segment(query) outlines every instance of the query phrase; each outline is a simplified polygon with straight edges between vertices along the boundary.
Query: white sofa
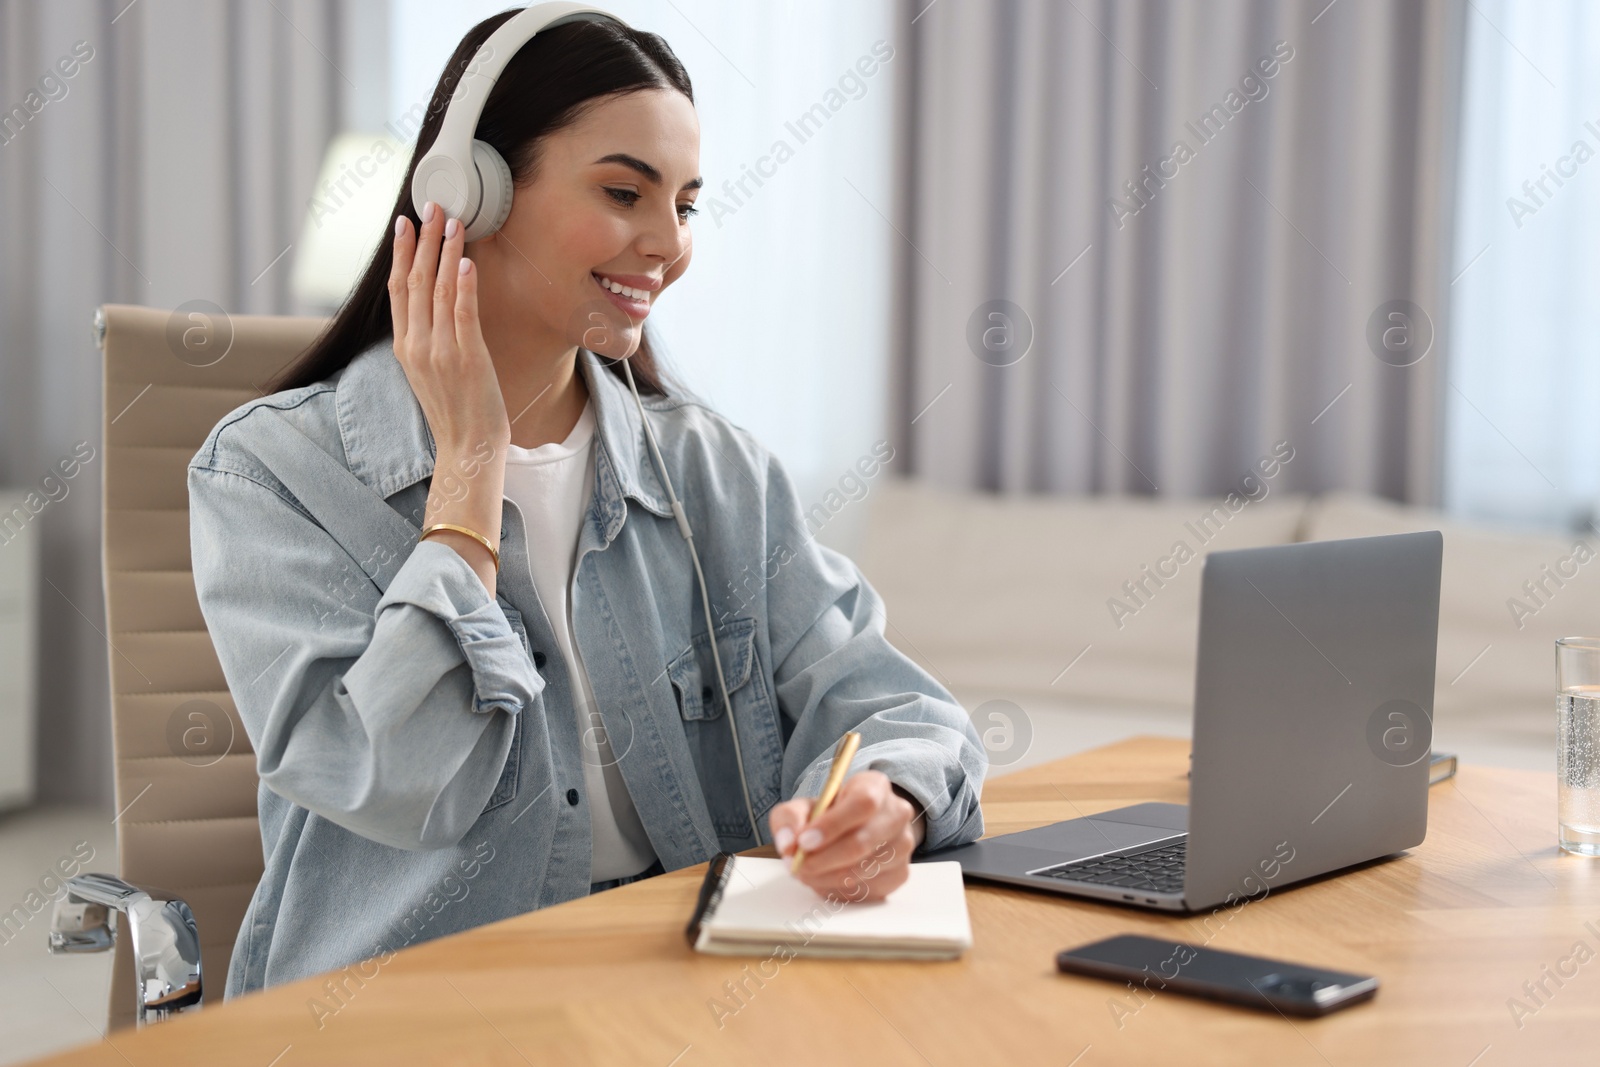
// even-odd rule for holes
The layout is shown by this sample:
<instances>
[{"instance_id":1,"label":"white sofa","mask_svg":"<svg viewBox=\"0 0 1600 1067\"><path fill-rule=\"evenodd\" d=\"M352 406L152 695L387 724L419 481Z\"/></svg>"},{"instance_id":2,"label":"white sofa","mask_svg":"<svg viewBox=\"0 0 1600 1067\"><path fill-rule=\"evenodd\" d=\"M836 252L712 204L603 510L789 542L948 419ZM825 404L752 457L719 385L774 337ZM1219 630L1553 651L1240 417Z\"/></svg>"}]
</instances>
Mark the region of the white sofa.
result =
<instances>
[{"instance_id":1,"label":"white sofa","mask_svg":"<svg viewBox=\"0 0 1600 1067\"><path fill-rule=\"evenodd\" d=\"M1435 746L1483 763L1554 767L1554 638L1600 632L1600 537L1504 532L1358 494L1300 495L1272 492L1232 512L1219 500L1156 500L1134 497L1005 496L934 489L914 482L881 478L869 489L854 557L886 601L891 641L942 680L983 725L985 702L1005 699L1020 708L1031 740L1021 766L1132 732L1187 733L1196 649L1200 564L1173 551L1180 540L1199 551L1430 529L1443 531L1444 549L1435 708Z\"/></svg>"}]
</instances>

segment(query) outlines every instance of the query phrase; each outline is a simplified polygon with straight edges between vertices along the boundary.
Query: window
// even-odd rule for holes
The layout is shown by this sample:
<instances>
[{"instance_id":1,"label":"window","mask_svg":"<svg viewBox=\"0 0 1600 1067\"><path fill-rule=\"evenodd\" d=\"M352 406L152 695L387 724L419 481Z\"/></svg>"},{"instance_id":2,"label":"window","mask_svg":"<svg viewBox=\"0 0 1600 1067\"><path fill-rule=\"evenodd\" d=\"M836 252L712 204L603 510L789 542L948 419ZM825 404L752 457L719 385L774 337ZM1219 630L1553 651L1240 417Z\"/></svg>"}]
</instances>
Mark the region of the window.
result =
<instances>
[{"instance_id":1,"label":"window","mask_svg":"<svg viewBox=\"0 0 1600 1067\"><path fill-rule=\"evenodd\" d=\"M1457 217L1450 381L1447 391L1446 505L1463 516L1511 523L1580 528L1600 519L1600 279L1600 6L1588 0L1547 0L1538 4L1501 0L1473 0L1469 7Z\"/></svg>"}]
</instances>

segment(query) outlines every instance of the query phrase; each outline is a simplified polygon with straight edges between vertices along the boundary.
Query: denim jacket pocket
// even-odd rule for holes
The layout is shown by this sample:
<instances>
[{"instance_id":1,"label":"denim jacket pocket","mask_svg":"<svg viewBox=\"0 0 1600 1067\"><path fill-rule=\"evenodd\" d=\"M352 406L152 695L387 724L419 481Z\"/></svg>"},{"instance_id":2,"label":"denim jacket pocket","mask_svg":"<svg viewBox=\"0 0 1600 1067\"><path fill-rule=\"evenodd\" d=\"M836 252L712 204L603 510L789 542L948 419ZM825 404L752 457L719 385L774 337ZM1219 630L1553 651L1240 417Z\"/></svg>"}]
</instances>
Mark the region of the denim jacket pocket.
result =
<instances>
[{"instance_id":1,"label":"denim jacket pocket","mask_svg":"<svg viewBox=\"0 0 1600 1067\"><path fill-rule=\"evenodd\" d=\"M516 714L512 741L500 778L483 811L486 813L507 803L516 796L520 774L520 753L524 732L524 720L529 708L520 713ZM512 629L518 636L525 650L531 655L531 647L520 612L501 599L500 604Z\"/></svg>"},{"instance_id":2,"label":"denim jacket pocket","mask_svg":"<svg viewBox=\"0 0 1600 1067\"><path fill-rule=\"evenodd\" d=\"M668 674L677 695L681 717L688 722L720 718L724 711L720 689L715 685L714 664L705 633L695 635L691 646L669 663ZM746 617L731 620L718 630L717 653L721 660L724 678L730 698L749 681L754 659L754 618Z\"/></svg>"},{"instance_id":3,"label":"denim jacket pocket","mask_svg":"<svg viewBox=\"0 0 1600 1067\"><path fill-rule=\"evenodd\" d=\"M668 670L692 756L715 830L726 842L738 843L753 837L741 792L738 764L706 634L696 634L690 647L669 662ZM717 650L740 735L740 744L757 818L778 800L782 754L782 741L769 686L758 661L754 617L733 618L717 629Z\"/></svg>"}]
</instances>

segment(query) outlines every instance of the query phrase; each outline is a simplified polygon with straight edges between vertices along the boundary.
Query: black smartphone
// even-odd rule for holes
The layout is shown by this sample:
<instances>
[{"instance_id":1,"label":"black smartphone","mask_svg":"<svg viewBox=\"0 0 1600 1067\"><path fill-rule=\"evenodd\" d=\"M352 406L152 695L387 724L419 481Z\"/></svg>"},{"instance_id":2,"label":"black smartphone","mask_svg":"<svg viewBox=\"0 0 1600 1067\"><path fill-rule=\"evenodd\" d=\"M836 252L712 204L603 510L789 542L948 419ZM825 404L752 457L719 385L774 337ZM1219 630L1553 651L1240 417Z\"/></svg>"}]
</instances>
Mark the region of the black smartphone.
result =
<instances>
[{"instance_id":1,"label":"black smartphone","mask_svg":"<svg viewBox=\"0 0 1600 1067\"><path fill-rule=\"evenodd\" d=\"M1246 1006L1298 1016L1319 1016L1374 997L1379 984L1376 978L1218 950L1179 942L1132 935L1120 935L1057 954L1058 970L1130 983L1154 993L1164 990L1227 1001Z\"/></svg>"}]
</instances>

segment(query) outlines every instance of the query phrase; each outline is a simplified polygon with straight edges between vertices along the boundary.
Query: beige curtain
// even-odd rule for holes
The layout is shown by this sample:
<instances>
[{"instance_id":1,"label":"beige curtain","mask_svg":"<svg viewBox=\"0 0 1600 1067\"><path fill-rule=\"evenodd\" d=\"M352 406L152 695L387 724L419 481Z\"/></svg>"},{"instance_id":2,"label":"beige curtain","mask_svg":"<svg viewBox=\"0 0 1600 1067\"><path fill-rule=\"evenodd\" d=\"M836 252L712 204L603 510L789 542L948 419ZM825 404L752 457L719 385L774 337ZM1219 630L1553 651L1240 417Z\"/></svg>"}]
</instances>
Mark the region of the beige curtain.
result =
<instances>
[{"instance_id":1,"label":"beige curtain","mask_svg":"<svg viewBox=\"0 0 1600 1067\"><path fill-rule=\"evenodd\" d=\"M349 89L346 32L354 6L325 0L98 0L0 0L0 106L11 119L0 138L0 199L6 248L0 260L0 484L32 487L83 440L96 454L64 497L41 513L39 776L42 798L110 802L110 733L99 539L99 483L106 459L100 443L100 362L90 329L92 310L106 301L169 307L204 299L232 312L289 313L287 248L299 232L318 163Z\"/></svg>"},{"instance_id":2,"label":"beige curtain","mask_svg":"<svg viewBox=\"0 0 1600 1067\"><path fill-rule=\"evenodd\" d=\"M1317 490L1340 486L1428 504L1439 497L1454 160L1465 6L1451 0L1210 0L1200 3L1147 0L910 0L901 8L911 43L905 126L894 419L911 470L941 485L999 490L1207 495L1232 488L1282 441L1294 451L1274 487Z\"/></svg>"}]
</instances>

